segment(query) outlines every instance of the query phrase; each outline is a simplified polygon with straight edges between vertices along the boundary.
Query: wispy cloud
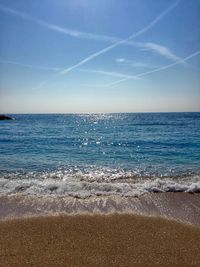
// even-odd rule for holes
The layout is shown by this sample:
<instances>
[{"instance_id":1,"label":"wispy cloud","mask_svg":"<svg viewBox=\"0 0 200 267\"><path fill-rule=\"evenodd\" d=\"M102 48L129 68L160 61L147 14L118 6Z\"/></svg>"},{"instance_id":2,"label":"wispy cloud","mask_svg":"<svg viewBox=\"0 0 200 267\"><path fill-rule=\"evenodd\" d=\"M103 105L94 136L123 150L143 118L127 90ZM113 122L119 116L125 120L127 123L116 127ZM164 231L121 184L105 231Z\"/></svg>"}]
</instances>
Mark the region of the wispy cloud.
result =
<instances>
[{"instance_id":1,"label":"wispy cloud","mask_svg":"<svg viewBox=\"0 0 200 267\"><path fill-rule=\"evenodd\" d=\"M182 58L176 55L170 48L160 44L149 42L140 43L142 42L133 44L132 45L136 46L141 49L145 51L150 51L159 55L170 60L175 62L179 60L181 62L179 63L184 65L185 63L182 59ZM132 63L127 61L129 60L124 60L123 62L123 58L119 58L118 61L118 63L124 63L130 64ZM120 61L121 59L121 62Z\"/></svg>"},{"instance_id":2,"label":"wispy cloud","mask_svg":"<svg viewBox=\"0 0 200 267\"><path fill-rule=\"evenodd\" d=\"M0 4L0 11L12 16L28 21L35 23L50 30L73 37L97 41L105 42L109 42L113 43L117 42L121 40L120 38L112 37L113 36L100 35L81 31L72 29L49 23L25 13ZM133 42L134 43L129 43L129 45L137 45L137 44Z\"/></svg>"},{"instance_id":3,"label":"wispy cloud","mask_svg":"<svg viewBox=\"0 0 200 267\"><path fill-rule=\"evenodd\" d=\"M35 17L23 12L11 8L4 5L0 4L0 11L1 11L12 16L14 16L28 21L33 22L50 30L54 31L74 37L93 40L98 41L115 43L123 40L120 40L122 39L116 37L104 35L100 35L92 33L84 32L77 30L72 29L49 23ZM141 30L136 33L134 37L138 36L142 34L151 28L174 8L178 5L179 0L173 4L165 10L158 16L148 25ZM142 43L136 42L131 42L130 40L126 40L128 41L123 43L130 45L138 46Z\"/></svg>"},{"instance_id":4,"label":"wispy cloud","mask_svg":"<svg viewBox=\"0 0 200 267\"><path fill-rule=\"evenodd\" d=\"M161 13L149 24L145 27L138 31L139 32L134 33L127 38L119 41L117 41L113 44L97 52L90 55L76 64L73 65L63 70L58 74L54 75L51 79L57 76L66 74L79 67L90 61L99 56L104 54L109 51L115 48L128 42L134 38L139 36L143 34L152 28L162 19L173 9L178 5L179 1L179 0L173 4L171 5ZM36 86L37 90L41 88L49 82L48 80L45 81L39 84L39 86Z\"/></svg>"},{"instance_id":5,"label":"wispy cloud","mask_svg":"<svg viewBox=\"0 0 200 267\"><path fill-rule=\"evenodd\" d=\"M153 27L160 20L168 13L174 8L176 7L179 1L177 1L158 16L148 25L141 30L139 31L131 38L124 40L121 39L116 37L104 35L99 35L97 34L84 32L72 29L62 27L62 26L51 24L39 19L32 16L28 14L8 7L0 4L0 11L1 11L12 16L35 23L52 31L70 36L74 38L84 39L96 41L105 42L115 43L123 41L122 44L136 47L148 50L160 54L160 55L172 60L177 60L178 58L169 48L153 43L149 43L135 42L130 39L132 39L144 33Z\"/></svg>"},{"instance_id":6,"label":"wispy cloud","mask_svg":"<svg viewBox=\"0 0 200 267\"><path fill-rule=\"evenodd\" d=\"M133 60L122 58L116 58L115 61L116 62L119 64L125 65L135 68L145 68L150 69L158 67L152 64L142 62L138 62Z\"/></svg>"},{"instance_id":7,"label":"wispy cloud","mask_svg":"<svg viewBox=\"0 0 200 267\"><path fill-rule=\"evenodd\" d=\"M148 43L146 47L150 48L150 46L152 50L158 50L160 54L161 53L166 55L166 57L171 59L176 62L162 67L158 67L154 65L146 63L140 62L138 62L131 60L123 58L116 58L115 61L120 64L127 65L131 67L138 68L145 68L154 69L137 75L128 75L120 73L115 72L111 72L102 70L98 70L82 69L80 70L83 71L93 73L100 74L117 77L122 77L123 79L119 81L111 83L113 85L120 82L131 79L138 79L143 76L154 72L160 71L178 64L185 64L186 59L182 59L174 55L170 50L165 47L156 44Z\"/></svg>"},{"instance_id":8,"label":"wispy cloud","mask_svg":"<svg viewBox=\"0 0 200 267\"><path fill-rule=\"evenodd\" d=\"M154 43L145 43L144 46L147 50L150 50L173 61L179 61L184 64L184 62L181 58L177 56L167 47Z\"/></svg>"},{"instance_id":9,"label":"wispy cloud","mask_svg":"<svg viewBox=\"0 0 200 267\"><path fill-rule=\"evenodd\" d=\"M128 75L116 72L110 72L102 70L93 70L83 69L79 69L81 70L79 71L92 73L105 75L109 76L118 77L129 79L140 79L137 77L132 75Z\"/></svg>"},{"instance_id":10,"label":"wispy cloud","mask_svg":"<svg viewBox=\"0 0 200 267\"><path fill-rule=\"evenodd\" d=\"M34 91L36 91L44 87L48 82L48 80L44 81L43 81L38 84L34 87L31 89Z\"/></svg>"},{"instance_id":11,"label":"wispy cloud","mask_svg":"<svg viewBox=\"0 0 200 267\"><path fill-rule=\"evenodd\" d=\"M166 65L149 71L141 73L135 76L134 75L134 79L136 78L140 78L147 75L158 72L168 69L169 69L173 67L182 63L182 61L186 62L187 61L194 57L198 56L200 54L200 50L198 51L197 51L186 57L181 60L177 60L177 61L171 64ZM105 87L109 87L132 79L133 78L124 78L122 79L117 81L109 84L105 85Z\"/></svg>"},{"instance_id":12,"label":"wispy cloud","mask_svg":"<svg viewBox=\"0 0 200 267\"><path fill-rule=\"evenodd\" d=\"M92 54L78 63L62 71L61 74L65 74L78 67L82 65L103 54L104 54L109 51L116 47L117 47L133 39L134 38L139 36L143 34L149 30L154 26L163 18L174 8L176 7L179 1L177 1L169 7L160 14L149 24L145 27L138 31L139 32L134 33L127 38L119 41L117 41L113 44L93 54Z\"/></svg>"},{"instance_id":13,"label":"wispy cloud","mask_svg":"<svg viewBox=\"0 0 200 267\"><path fill-rule=\"evenodd\" d=\"M1 11L9 15L14 16L27 21L33 22L37 24L50 30L58 32L69 35L75 37L79 37L77 36L81 35L81 32L70 29L60 27L60 26L48 23L44 21L34 17L26 13L10 8L1 4L0 5L0 11Z\"/></svg>"},{"instance_id":14,"label":"wispy cloud","mask_svg":"<svg viewBox=\"0 0 200 267\"><path fill-rule=\"evenodd\" d=\"M109 37L109 38L111 42L111 38L113 44L97 52L90 55L76 64L67 68L63 70L58 74L53 77L60 75L66 74L82 65L107 52L121 45L123 45L129 43L133 39L145 33L151 29L172 10L177 6L180 0L178 0L162 12L146 26L140 30L135 33L134 33L127 38L125 39L116 39L112 37ZM0 5L0 10L4 12L13 16L19 17L26 20L31 21L49 29L53 31L54 31L66 34L74 37L85 38L91 38L96 39L94 40L101 39L102 41L102 36L101 38L97 35L89 34L64 28L61 27L56 25L50 24L34 17L27 14L7 7L3 5ZM45 81L41 83L39 89L40 88L49 81ZM103 39L105 40L108 38L104 36ZM139 42L135 45L139 46Z\"/></svg>"},{"instance_id":15,"label":"wispy cloud","mask_svg":"<svg viewBox=\"0 0 200 267\"><path fill-rule=\"evenodd\" d=\"M42 70L47 71L52 71L57 72L61 70L61 68L51 67L43 66L33 65L20 63L15 61L5 60L0 60L0 63L7 64L15 65L27 68Z\"/></svg>"}]
</instances>

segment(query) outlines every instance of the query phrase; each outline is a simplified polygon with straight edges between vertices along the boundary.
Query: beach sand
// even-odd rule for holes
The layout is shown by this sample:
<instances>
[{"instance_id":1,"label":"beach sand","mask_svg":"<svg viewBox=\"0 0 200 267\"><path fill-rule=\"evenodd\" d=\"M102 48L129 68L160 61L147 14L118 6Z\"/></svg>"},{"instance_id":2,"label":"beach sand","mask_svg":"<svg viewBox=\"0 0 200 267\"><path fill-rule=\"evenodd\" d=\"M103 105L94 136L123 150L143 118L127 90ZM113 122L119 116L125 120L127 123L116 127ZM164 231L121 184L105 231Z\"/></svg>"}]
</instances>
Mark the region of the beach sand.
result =
<instances>
[{"instance_id":1,"label":"beach sand","mask_svg":"<svg viewBox=\"0 0 200 267\"><path fill-rule=\"evenodd\" d=\"M138 197L126 197L113 195L107 196L95 196L87 198L76 198L68 196L61 197L43 196L32 196L20 194L4 195L0 196L0 220L10 219L18 217L18 218L40 216L58 215L65 214L69 215L82 214L88 214L92 215L97 214L113 214L117 213L124 214L131 214L157 216L176 220L182 222L200 226L200 194L180 193L151 193L142 195Z\"/></svg>"},{"instance_id":2,"label":"beach sand","mask_svg":"<svg viewBox=\"0 0 200 267\"><path fill-rule=\"evenodd\" d=\"M24 266L55 266L124 266L194 266L200 266L200 227L156 217L122 214L114 215L86 215L64 216L51 216L5 220L0 222L0 267L7 266L13 267Z\"/></svg>"}]
</instances>

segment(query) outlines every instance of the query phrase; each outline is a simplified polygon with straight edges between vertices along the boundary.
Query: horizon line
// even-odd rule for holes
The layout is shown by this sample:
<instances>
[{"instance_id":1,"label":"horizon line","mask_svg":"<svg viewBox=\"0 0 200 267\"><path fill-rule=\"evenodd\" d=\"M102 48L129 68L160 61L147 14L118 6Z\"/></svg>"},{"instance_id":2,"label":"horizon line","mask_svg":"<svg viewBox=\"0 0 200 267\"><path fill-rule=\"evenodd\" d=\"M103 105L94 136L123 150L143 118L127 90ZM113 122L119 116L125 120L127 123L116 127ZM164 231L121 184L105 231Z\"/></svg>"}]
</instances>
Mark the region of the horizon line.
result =
<instances>
[{"instance_id":1,"label":"horizon line","mask_svg":"<svg viewBox=\"0 0 200 267\"><path fill-rule=\"evenodd\" d=\"M200 109L199 111L125 111L119 112L115 111L111 112L41 112L23 113L0 113L0 115L66 115L72 115L87 114L85 115L92 114L137 114L144 113L142 114L151 113L200 113Z\"/></svg>"}]
</instances>

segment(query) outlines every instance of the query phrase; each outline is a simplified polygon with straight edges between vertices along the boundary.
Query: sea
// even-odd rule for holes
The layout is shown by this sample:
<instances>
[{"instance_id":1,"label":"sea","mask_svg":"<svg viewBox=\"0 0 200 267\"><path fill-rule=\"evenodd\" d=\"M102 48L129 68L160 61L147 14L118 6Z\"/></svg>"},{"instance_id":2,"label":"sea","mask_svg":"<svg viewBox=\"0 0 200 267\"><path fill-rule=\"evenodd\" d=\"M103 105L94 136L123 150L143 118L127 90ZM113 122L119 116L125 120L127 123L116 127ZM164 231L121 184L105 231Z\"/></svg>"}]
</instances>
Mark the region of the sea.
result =
<instances>
[{"instance_id":1,"label":"sea","mask_svg":"<svg viewBox=\"0 0 200 267\"><path fill-rule=\"evenodd\" d=\"M109 196L136 197L147 193L168 192L189 192L193 193L200 192L200 113L121 113L105 114L10 114L16 120L8 121L0 121L0 195L21 194L32 196L67 196L86 199L92 196Z\"/></svg>"}]
</instances>

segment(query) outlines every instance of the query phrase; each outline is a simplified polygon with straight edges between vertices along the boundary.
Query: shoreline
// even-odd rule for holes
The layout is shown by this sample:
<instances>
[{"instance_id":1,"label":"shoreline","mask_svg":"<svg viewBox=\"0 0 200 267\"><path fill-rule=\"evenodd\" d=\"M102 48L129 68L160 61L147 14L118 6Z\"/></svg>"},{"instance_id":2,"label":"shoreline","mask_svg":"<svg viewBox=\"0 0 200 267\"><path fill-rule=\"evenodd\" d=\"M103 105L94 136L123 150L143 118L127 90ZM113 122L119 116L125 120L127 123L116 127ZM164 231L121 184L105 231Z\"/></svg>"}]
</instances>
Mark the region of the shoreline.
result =
<instances>
[{"instance_id":1,"label":"shoreline","mask_svg":"<svg viewBox=\"0 0 200 267\"><path fill-rule=\"evenodd\" d=\"M126 267L160 266L166 267L177 266L200 266L200 255L199 251L200 237L200 194L180 193L150 193L137 197L101 196L82 199L71 197L50 197L16 194L0 196L0 266L4 267L21 266L53 266L65 267L86 266L103 266L108 267L122 266Z\"/></svg>"},{"instance_id":2,"label":"shoreline","mask_svg":"<svg viewBox=\"0 0 200 267\"><path fill-rule=\"evenodd\" d=\"M148 193L138 197L124 197L115 195L111 196L101 196L86 198L85 199L70 197L71 196L60 197L25 195L17 193L19 194L5 195L0 195L0 221L11 219L44 216L71 215L97 215L128 214L149 216L166 218L189 224L200 226L200 194L198 193L193 194L187 193Z\"/></svg>"},{"instance_id":3,"label":"shoreline","mask_svg":"<svg viewBox=\"0 0 200 267\"><path fill-rule=\"evenodd\" d=\"M150 217L138 215L118 214L113 215L94 215L54 216L30 218L13 219L0 222L0 243L1 249L0 266L87 266L184 266L200 266L200 260L199 246L200 240L200 228L170 220L156 217Z\"/></svg>"}]
</instances>

